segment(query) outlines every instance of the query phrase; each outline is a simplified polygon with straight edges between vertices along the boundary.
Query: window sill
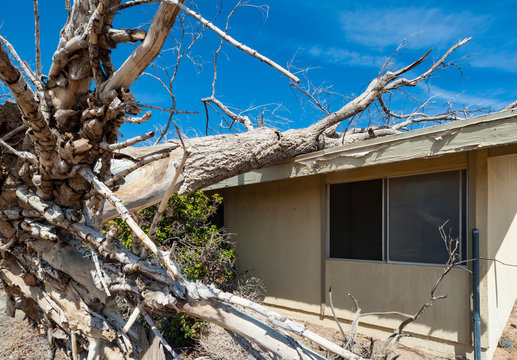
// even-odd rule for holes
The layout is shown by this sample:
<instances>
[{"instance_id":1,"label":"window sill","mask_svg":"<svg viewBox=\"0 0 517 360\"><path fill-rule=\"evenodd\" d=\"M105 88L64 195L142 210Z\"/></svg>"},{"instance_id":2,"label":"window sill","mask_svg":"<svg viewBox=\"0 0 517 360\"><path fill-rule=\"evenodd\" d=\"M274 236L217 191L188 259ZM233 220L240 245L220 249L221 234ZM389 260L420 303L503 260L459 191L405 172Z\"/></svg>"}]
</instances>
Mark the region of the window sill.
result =
<instances>
[{"instance_id":1,"label":"window sill","mask_svg":"<svg viewBox=\"0 0 517 360\"><path fill-rule=\"evenodd\" d=\"M409 266L424 266L432 268L443 268L447 265L443 264L422 263L412 262L389 261L373 260L347 259L339 258L332 258L326 257L325 260L327 262L343 262L354 263L377 264L392 265ZM467 267L464 265L456 265L457 268L465 269Z\"/></svg>"}]
</instances>

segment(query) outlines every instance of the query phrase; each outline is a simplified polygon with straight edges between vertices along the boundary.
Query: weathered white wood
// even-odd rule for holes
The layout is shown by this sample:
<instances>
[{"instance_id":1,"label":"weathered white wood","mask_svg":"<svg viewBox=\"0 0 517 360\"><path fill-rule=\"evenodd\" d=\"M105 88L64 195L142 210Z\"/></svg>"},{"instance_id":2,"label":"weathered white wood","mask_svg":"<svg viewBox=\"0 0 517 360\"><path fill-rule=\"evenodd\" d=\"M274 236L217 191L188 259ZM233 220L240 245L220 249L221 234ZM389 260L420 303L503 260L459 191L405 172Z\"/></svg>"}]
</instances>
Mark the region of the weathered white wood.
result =
<instances>
[{"instance_id":1,"label":"weathered white wood","mask_svg":"<svg viewBox=\"0 0 517 360\"><path fill-rule=\"evenodd\" d=\"M14 48L4 37L0 36L0 40L9 51L19 64L24 73L30 81L34 84L39 84L39 82L36 77L36 76L33 72L23 60L19 56Z\"/></svg>"},{"instance_id":2,"label":"weathered white wood","mask_svg":"<svg viewBox=\"0 0 517 360\"><path fill-rule=\"evenodd\" d=\"M158 330L149 314L148 313L144 313L144 317L147 323L148 323L156 337L159 338L162 344L173 357L178 360L182 360L182 359L171 347L167 342L165 339Z\"/></svg>"},{"instance_id":3,"label":"weathered white wood","mask_svg":"<svg viewBox=\"0 0 517 360\"><path fill-rule=\"evenodd\" d=\"M136 163L132 161L116 159L112 161L112 170L115 179L119 178L118 174L125 174L123 183L118 188L115 193L131 211L136 211L157 203L160 201L163 195L167 190L170 183L170 179L174 178L177 169L173 166L169 166L169 156L177 156L179 161L182 151L179 149L172 151L171 155L164 153L153 153L152 148L148 148L150 156L142 156L141 163ZM106 204L103 209L102 216L103 221L114 217L118 214L114 206L110 204ZM180 188L181 182L176 184L175 191ZM114 180L107 183L112 184Z\"/></svg>"},{"instance_id":4,"label":"weathered white wood","mask_svg":"<svg viewBox=\"0 0 517 360\"><path fill-rule=\"evenodd\" d=\"M110 28L107 32L107 36L115 43L134 42L144 40L146 35L146 30L137 29L116 29Z\"/></svg>"},{"instance_id":5,"label":"weathered white wood","mask_svg":"<svg viewBox=\"0 0 517 360\"><path fill-rule=\"evenodd\" d=\"M86 48L88 44L87 40L82 37L83 36L78 35L69 40L65 43L63 47L56 51L53 56L53 61L49 71L49 77L58 77L63 67L65 66L69 56L78 50Z\"/></svg>"},{"instance_id":6,"label":"weathered white wood","mask_svg":"<svg viewBox=\"0 0 517 360\"><path fill-rule=\"evenodd\" d=\"M36 64L37 72L36 74L38 78L40 77L42 72L41 59L40 38L40 26L39 19L38 4L38 0L33 0L34 13L35 23L35 42Z\"/></svg>"},{"instance_id":7,"label":"weathered white wood","mask_svg":"<svg viewBox=\"0 0 517 360\"><path fill-rule=\"evenodd\" d=\"M125 117L124 122L134 124L140 124L144 123L150 119L152 114L152 112L151 111L147 111L144 115L144 116L137 118L139 117Z\"/></svg>"},{"instance_id":8,"label":"weathered white wood","mask_svg":"<svg viewBox=\"0 0 517 360\"><path fill-rule=\"evenodd\" d=\"M190 304L185 304L182 309L190 314L200 317L228 329L236 334L256 343L259 347L276 355L283 359L299 359L298 352L293 347L288 338L279 332L257 321L248 321L247 316L230 307L215 303L205 300ZM313 359L322 360L325 358L317 353L312 353Z\"/></svg>"},{"instance_id":9,"label":"weathered white wood","mask_svg":"<svg viewBox=\"0 0 517 360\"><path fill-rule=\"evenodd\" d=\"M155 135L155 131L151 131L151 132L146 133L119 143L111 144L104 142L99 143L99 145L102 149L111 151L118 150L119 150L126 147L132 146L140 142L142 142L151 138Z\"/></svg>"},{"instance_id":10,"label":"weathered white wood","mask_svg":"<svg viewBox=\"0 0 517 360\"><path fill-rule=\"evenodd\" d=\"M182 139L183 151L183 155L170 184L166 191L163 195L156 212L151 222L149 230L149 237L154 240L156 235L156 232L158 224L161 219L170 198L174 191L177 182L179 177L182 172L189 155L189 153L185 147ZM170 154L169 166L173 166L174 157Z\"/></svg>"},{"instance_id":11,"label":"weathered white wood","mask_svg":"<svg viewBox=\"0 0 517 360\"><path fill-rule=\"evenodd\" d=\"M140 315L141 311L143 307L143 303L139 302L131 314L126 324L122 330L123 332L127 334L132 326L138 318Z\"/></svg>"},{"instance_id":12,"label":"weathered white wood","mask_svg":"<svg viewBox=\"0 0 517 360\"><path fill-rule=\"evenodd\" d=\"M84 167L79 170L79 174L89 181L94 187L96 191L107 199L117 210L122 219L131 229L134 233L143 243L151 251L161 260L174 279L183 282L187 281L186 280L179 269L178 265L165 253L161 250L156 245L140 227L136 222L129 211L118 197L102 182L98 180L89 168Z\"/></svg>"},{"instance_id":13,"label":"weathered white wood","mask_svg":"<svg viewBox=\"0 0 517 360\"><path fill-rule=\"evenodd\" d=\"M33 130L33 138L36 144L40 162L44 166L51 167L54 155L55 139L54 135L50 132L50 128L44 119L38 104L35 100L35 96L19 71L11 62L1 43L0 46L0 76L15 98L22 113L27 120L27 126Z\"/></svg>"},{"instance_id":14,"label":"weathered white wood","mask_svg":"<svg viewBox=\"0 0 517 360\"><path fill-rule=\"evenodd\" d=\"M166 39L168 34L174 23L180 9L176 5L166 4L161 4L158 9L152 21L151 25L145 38L142 42L133 52L130 56L102 87L103 92L124 87L127 88L134 82L159 53ZM184 0L180 1L184 4Z\"/></svg>"},{"instance_id":15,"label":"weathered white wood","mask_svg":"<svg viewBox=\"0 0 517 360\"><path fill-rule=\"evenodd\" d=\"M71 333L72 354L72 360L79 360L78 351L77 340L76 335L74 330L72 330Z\"/></svg>"},{"instance_id":16,"label":"weathered white wood","mask_svg":"<svg viewBox=\"0 0 517 360\"><path fill-rule=\"evenodd\" d=\"M223 104L223 103L213 96L206 98L200 100L206 104L207 103L212 103L222 110L224 114L225 114L233 120L244 125L244 127L248 130L252 130L254 127L249 118L250 117L240 115L233 112L228 109L228 107Z\"/></svg>"}]
</instances>

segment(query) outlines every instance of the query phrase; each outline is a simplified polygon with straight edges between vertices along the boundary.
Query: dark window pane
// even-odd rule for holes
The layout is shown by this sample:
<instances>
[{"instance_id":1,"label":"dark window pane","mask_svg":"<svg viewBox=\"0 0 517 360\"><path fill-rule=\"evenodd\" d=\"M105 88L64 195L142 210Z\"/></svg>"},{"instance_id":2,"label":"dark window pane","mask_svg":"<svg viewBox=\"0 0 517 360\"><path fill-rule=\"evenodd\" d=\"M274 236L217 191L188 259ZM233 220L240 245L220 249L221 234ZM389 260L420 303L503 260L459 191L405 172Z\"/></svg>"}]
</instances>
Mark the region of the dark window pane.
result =
<instances>
[{"instance_id":1,"label":"dark window pane","mask_svg":"<svg viewBox=\"0 0 517 360\"><path fill-rule=\"evenodd\" d=\"M462 179L461 184L461 192L462 200L461 207L462 205L461 221L462 225L461 230L461 237L460 241L461 245L461 259L468 259L468 247L467 243L468 235L468 230L467 223L468 225L467 216L467 176L466 171L460 171Z\"/></svg>"},{"instance_id":2,"label":"dark window pane","mask_svg":"<svg viewBox=\"0 0 517 360\"><path fill-rule=\"evenodd\" d=\"M382 180L376 180L330 185L330 258L336 258L371 260L382 260Z\"/></svg>"},{"instance_id":3,"label":"dark window pane","mask_svg":"<svg viewBox=\"0 0 517 360\"><path fill-rule=\"evenodd\" d=\"M461 178L464 174L463 172L453 171L388 179L388 234L389 260L394 261L430 263L440 264L447 262L448 254L438 228L448 220L444 230L454 238L459 237L462 230L460 220L465 211L463 189Z\"/></svg>"}]
</instances>

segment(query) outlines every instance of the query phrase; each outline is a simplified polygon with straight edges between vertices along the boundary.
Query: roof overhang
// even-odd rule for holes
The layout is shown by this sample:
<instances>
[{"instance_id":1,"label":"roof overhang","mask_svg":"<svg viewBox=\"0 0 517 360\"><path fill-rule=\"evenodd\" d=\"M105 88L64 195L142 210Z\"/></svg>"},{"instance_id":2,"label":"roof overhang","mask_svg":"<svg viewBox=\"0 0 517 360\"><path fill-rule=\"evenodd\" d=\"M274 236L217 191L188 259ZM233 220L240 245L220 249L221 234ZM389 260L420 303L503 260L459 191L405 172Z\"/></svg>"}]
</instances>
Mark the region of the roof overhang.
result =
<instances>
[{"instance_id":1,"label":"roof overhang","mask_svg":"<svg viewBox=\"0 0 517 360\"><path fill-rule=\"evenodd\" d=\"M207 188L209 190L231 187L290 178L341 171L356 168L422 158L431 158L453 153L456 153L491 147L508 145L517 143L517 110L509 110L464 120L452 122L393 135L376 138L336 147L298 156L288 161L264 168L255 170L227 179Z\"/></svg>"}]
</instances>

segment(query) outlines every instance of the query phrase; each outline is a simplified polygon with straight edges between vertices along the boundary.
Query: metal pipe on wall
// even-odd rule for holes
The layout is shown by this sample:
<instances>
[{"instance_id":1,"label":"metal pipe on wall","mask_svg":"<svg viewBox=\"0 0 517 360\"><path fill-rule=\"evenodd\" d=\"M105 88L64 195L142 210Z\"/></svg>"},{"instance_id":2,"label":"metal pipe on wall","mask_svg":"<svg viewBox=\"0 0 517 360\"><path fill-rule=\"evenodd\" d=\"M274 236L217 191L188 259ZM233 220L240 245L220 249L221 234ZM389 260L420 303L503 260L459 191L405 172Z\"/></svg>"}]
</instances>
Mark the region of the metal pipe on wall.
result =
<instances>
[{"instance_id":1,"label":"metal pipe on wall","mask_svg":"<svg viewBox=\"0 0 517 360\"><path fill-rule=\"evenodd\" d=\"M474 344L474 360L481 360L481 346L480 342L481 338L480 319L480 294L479 285L480 281L479 258L479 231L476 227L472 231L472 255L473 261L472 265L473 281L473 310Z\"/></svg>"}]
</instances>

